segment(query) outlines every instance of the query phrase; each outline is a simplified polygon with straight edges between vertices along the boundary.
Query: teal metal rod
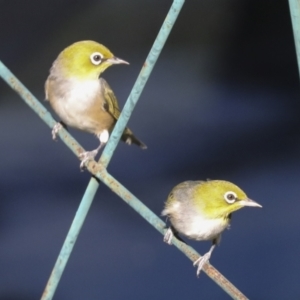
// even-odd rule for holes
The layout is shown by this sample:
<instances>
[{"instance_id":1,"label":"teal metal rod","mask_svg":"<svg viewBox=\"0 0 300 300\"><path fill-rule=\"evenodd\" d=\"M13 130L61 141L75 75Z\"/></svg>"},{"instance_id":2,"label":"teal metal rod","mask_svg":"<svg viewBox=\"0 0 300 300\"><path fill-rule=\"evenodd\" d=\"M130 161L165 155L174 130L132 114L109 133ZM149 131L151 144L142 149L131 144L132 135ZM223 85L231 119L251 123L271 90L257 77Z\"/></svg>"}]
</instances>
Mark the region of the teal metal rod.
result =
<instances>
[{"instance_id":1,"label":"teal metal rod","mask_svg":"<svg viewBox=\"0 0 300 300\"><path fill-rule=\"evenodd\" d=\"M63 272L67 263L76 241L85 219L95 196L97 190L98 184L97 179L91 178L75 216L72 223L68 233L58 257L53 270L42 295L41 300L51 300L54 294Z\"/></svg>"},{"instance_id":2,"label":"teal metal rod","mask_svg":"<svg viewBox=\"0 0 300 300\"><path fill-rule=\"evenodd\" d=\"M100 164L105 167L107 167L122 133L123 133L125 127L137 102L145 84L150 75L154 65L158 57L173 26L183 4L185 0L175 0L172 5L170 10L154 43L154 45L151 49L149 54L129 97L125 105L122 113L117 123L108 143L105 148L100 159ZM83 205L87 209L84 214L76 214L71 227L62 248L56 263L48 281L41 300L51 300L54 294L65 267L73 248L75 241L74 236L78 236L81 228L98 187L98 183L94 183L93 177L87 187L91 189L90 193L92 197L83 197L82 201L79 208ZM90 204L88 205L83 204L86 200ZM70 246L70 242L72 242L72 247ZM78 222L80 226L77 225Z\"/></svg>"},{"instance_id":3,"label":"teal metal rod","mask_svg":"<svg viewBox=\"0 0 300 300\"><path fill-rule=\"evenodd\" d=\"M297 59L299 72L300 74L300 4L299 0L289 0L289 4L291 17L293 30L295 44L296 50Z\"/></svg>"},{"instance_id":4,"label":"teal metal rod","mask_svg":"<svg viewBox=\"0 0 300 300\"><path fill-rule=\"evenodd\" d=\"M29 107L33 109L42 120L52 129L56 122L51 115L47 110L28 89L24 86L8 68L0 61L0 75L3 79L13 90L17 92ZM64 129L62 129L58 133L62 140L79 159L79 154L85 151L79 143ZM51 133L49 131L49 138L51 137Z\"/></svg>"},{"instance_id":5,"label":"teal metal rod","mask_svg":"<svg viewBox=\"0 0 300 300\"><path fill-rule=\"evenodd\" d=\"M96 180L92 178L87 188L73 221L63 246L57 260L42 297L42 300L51 300L73 248L99 185ZM107 185L144 218L160 232L164 234L166 229L163 221L150 210L138 199L108 173L101 164L96 164L93 160L87 164L88 171ZM40 117L49 127L53 128L55 121L47 110L5 66L0 60L0 75L22 98ZM119 132L121 134L131 114L130 109L133 109L152 69L163 46L162 44L161 48L153 46L135 85L138 97L134 96L133 91L130 95L128 101L134 102L132 107L126 103L124 108L125 116L122 112L120 119L124 119L124 125L117 125L120 127ZM222 275L214 268L210 264L206 264L202 269L234 299L248 299ZM68 132L62 129L59 134L64 143L70 148L75 155L79 156L84 150ZM199 254L192 248L174 238L172 243L189 258L193 261L199 257ZM178 15L184 1L177 1L175 0L170 10L174 13ZM108 142L112 144L111 149L104 160L106 166L108 165L119 138L114 142ZM172 22L162 25L173 26L175 19L168 15L166 21L169 17ZM165 41L163 37L165 34L161 29L162 36L159 34L155 43L161 38L164 44ZM129 109L129 114L127 119L126 111ZM112 136L119 134L113 132ZM137 83L140 77L141 83ZM151 66L147 67L148 61ZM145 73L149 73L146 77L145 78ZM167 33L166 39L169 33Z\"/></svg>"},{"instance_id":6,"label":"teal metal rod","mask_svg":"<svg viewBox=\"0 0 300 300\"><path fill-rule=\"evenodd\" d=\"M137 79L126 102L121 114L112 132L109 140L107 144L104 149L99 161L104 167L107 167L123 132L125 127L140 96L158 58L172 29L175 22L179 14L184 3L184 0L174 0L172 5L165 19L153 45L149 53Z\"/></svg>"},{"instance_id":7,"label":"teal metal rod","mask_svg":"<svg viewBox=\"0 0 300 300\"><path fill-rule=\"evenodd\" d=\"M37 99L16 77L0 60L0 75L7 84L20 95L23 99L43 120L48 126L52 128L55 124L55 122L51 115L47 110Z\"/></svg>"}]
</instances>

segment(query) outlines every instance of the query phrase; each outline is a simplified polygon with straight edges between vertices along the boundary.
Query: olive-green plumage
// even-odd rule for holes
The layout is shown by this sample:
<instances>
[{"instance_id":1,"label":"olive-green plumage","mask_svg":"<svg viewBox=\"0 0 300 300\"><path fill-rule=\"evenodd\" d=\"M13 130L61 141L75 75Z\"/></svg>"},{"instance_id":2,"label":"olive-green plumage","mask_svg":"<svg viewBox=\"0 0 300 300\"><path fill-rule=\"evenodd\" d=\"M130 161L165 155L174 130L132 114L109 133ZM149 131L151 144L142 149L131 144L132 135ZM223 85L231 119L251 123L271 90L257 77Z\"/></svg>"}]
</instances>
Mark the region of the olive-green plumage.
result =
<instances>
[{"instance_id":1,"label":"olive-green plumage","mask_svg":"<svg viewBox=\"0 0 300 300\"><path fill-rule=\"evenodd\" d=\"M120 109L116 98L112 90L108 84L100 75L109 67L114 64L128 64L127 62L116 57L104 46L93 41L81 41L71 45L62 51L54 62L50 70L50 74L45 84L45 88L46 98L63 123L69 126L98 135L100 142L100 146L93 151L82 153L82 165L88 160L94 157L98 152L102 146L106 143L113 128L120 115ZM122 136L122 140L129 144L133 143L139 146L143 149L147 148L146 145L136 138L133 134L130 129L126 128ZM53 136L55 137L59 127L53 128Z\"/></svg>"},{"instance_id":2,"label":"olive-green plumage","mask_svg":"<svg viewBox=\"0 0 300 300\"><path fill-rule=\"evenodd\" d=\"M212 240L213 244L209 252L193 263L198 266L197 273L198 276L204 264L208 261L215 246L219 242L221 234L229 225L231 216L233 212L245 206L260 207L262 206L248 198L244 191L232 183L220 180L213 180L209 181L187 181L179 184L173 188L168 197L162 215L168 216L171 223L172 227L167 230L164 241L170 244L174 233L178 233L195 240Z\"/></svg>"}]
</instances>

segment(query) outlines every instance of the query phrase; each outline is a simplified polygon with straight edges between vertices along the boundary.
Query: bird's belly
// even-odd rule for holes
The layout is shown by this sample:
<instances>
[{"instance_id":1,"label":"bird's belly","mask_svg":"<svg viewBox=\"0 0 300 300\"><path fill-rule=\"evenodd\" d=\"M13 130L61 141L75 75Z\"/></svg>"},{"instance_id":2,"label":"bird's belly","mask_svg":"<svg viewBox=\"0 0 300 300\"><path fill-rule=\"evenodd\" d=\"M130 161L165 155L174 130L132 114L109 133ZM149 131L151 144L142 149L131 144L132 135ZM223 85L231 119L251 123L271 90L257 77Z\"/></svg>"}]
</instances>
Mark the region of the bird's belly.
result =
<instances>
[{"instance_id":1,"label":"bird's belly","mask_svg":"<svg viewBox=\"0 0 300 300\"><path fill-rule=\"evenodd\" d=\"M105 129L109 130L113 123L113 119L104 109L100 98L97 97L97 92L96 88L100 88L98 84L95 88L92 84L86 86L82 84L78 84L69 88L69 91L62 96L51 103L54 109L63 122L69 126L85 131L93 133L98 133Z\"/></svg>"},{"instance_id":2,"label":"bird's belly","mask_svg":"<svg viewBox=\"0 0 300 300\"><path fill-rule=\"evenodd\" d=\"M90 132L94 132L97 125L98 121L90 117L89 111L90 111L89 106L79 104L71 98L65 98L61 101L57 101L53 106L56 112L63 122L69 126L82 130Z\"/></svg>"},{"instance_id":3,"label":"bird's belly","mask_svg":"<svg viewBox=\"0 0 300 300\"><path fill-rule=\"evenodd\" d=\"M186 222L177 224L174 227L180 232L187 237L191 239L200 240L210 240L216 237L224 230L228 227L228 223L229 222L224 219L220 218L221 219L207 219L202 217L197 216L193 217L190 217L190 219L187 226Z\"/></svg>"}]
</instances>

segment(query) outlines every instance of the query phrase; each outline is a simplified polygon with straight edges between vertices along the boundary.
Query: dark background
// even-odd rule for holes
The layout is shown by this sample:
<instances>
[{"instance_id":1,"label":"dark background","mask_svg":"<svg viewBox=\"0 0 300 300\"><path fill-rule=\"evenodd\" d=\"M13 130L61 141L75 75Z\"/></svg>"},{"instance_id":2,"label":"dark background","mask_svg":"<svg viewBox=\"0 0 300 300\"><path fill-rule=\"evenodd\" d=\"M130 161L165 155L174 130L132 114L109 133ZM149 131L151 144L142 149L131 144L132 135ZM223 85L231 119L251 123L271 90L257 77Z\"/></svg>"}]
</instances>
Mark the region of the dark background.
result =
<instances>
[{"instance_id":1,"label":"dark background","mask_svg":"<svg viewBox=\"0 0 300 300\"><path fill-rule=\"evenodd\" d=\"M230 231L224 232L222 242L212 255L211 263L251 299L300 299L299 270L300 151L299 128L299 80L288 1L220 0L191 0L186 2L129 122L130 128L149 146L147 151L119 144L108 171L159 216L168 193L174 185L185 180L224 179L238 184L252 198L263 205L263 209L246 208L234 214ZM39 118L4 82L0 79L0 138L1 144L0 177L0 300L39 299L47 281L89 179L89 172L79 172L79 162L61 141L52 142L50 129ZM130 66L115 66L105 72L104 77L113 88L122 107L125 101L172 2L164 0L98 1L94 0L32 1L0 1L0 58L23 83L43 102L44 96L43 87L51 64L63 48L76 41L90 39L103 43L117 56L130 62ZM198 280L191 262L174 247L163 244L161 235L105 186L101 185L58 287L55 299L228 299L227 295L203 273ZM70 130L86 149L94 149L99 142L91 135ZM202 254L210 248L209 242L190 242Z\"/></svg>"}]
</instances>

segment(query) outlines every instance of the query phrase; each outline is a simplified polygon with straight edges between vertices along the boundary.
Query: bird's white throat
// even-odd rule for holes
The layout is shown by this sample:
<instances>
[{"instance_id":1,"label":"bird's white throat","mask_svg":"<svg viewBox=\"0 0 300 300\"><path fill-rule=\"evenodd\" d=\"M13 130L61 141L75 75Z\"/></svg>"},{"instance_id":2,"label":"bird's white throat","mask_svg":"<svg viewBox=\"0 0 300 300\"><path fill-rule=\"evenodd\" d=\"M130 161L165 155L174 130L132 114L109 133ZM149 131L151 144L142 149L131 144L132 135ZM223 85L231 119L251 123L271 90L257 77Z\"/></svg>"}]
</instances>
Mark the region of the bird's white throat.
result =
<instances>
[{"instance_id":1,"label":"bird's white throat","mask_svg":"<svg viewBox=\"0 0 300 300\"><path fill-rule=\"evenodd\" d=\"M191 217L189 226L186 229L184 235L185 235L190 238L198 240L209 240L214 238L220 234L228 225L224 220L225 219L208 219L198 215L199 216L193 216Z\"/></svg>"},{"instance_id":2,"label":"bird's white throat","mask_svg":"<svg viewBox=\"0 0 300 300\"><path fill-rule=\"evenodd\" d=\"M78 102L73 104L77 105L88 105L91 100L92 102L96 95L99 91L101 87L99 80L81 80L73 79L68 82L69 86L67 94L64 96L66 97L68 102Z\"/></svg>"}]
</instances>

